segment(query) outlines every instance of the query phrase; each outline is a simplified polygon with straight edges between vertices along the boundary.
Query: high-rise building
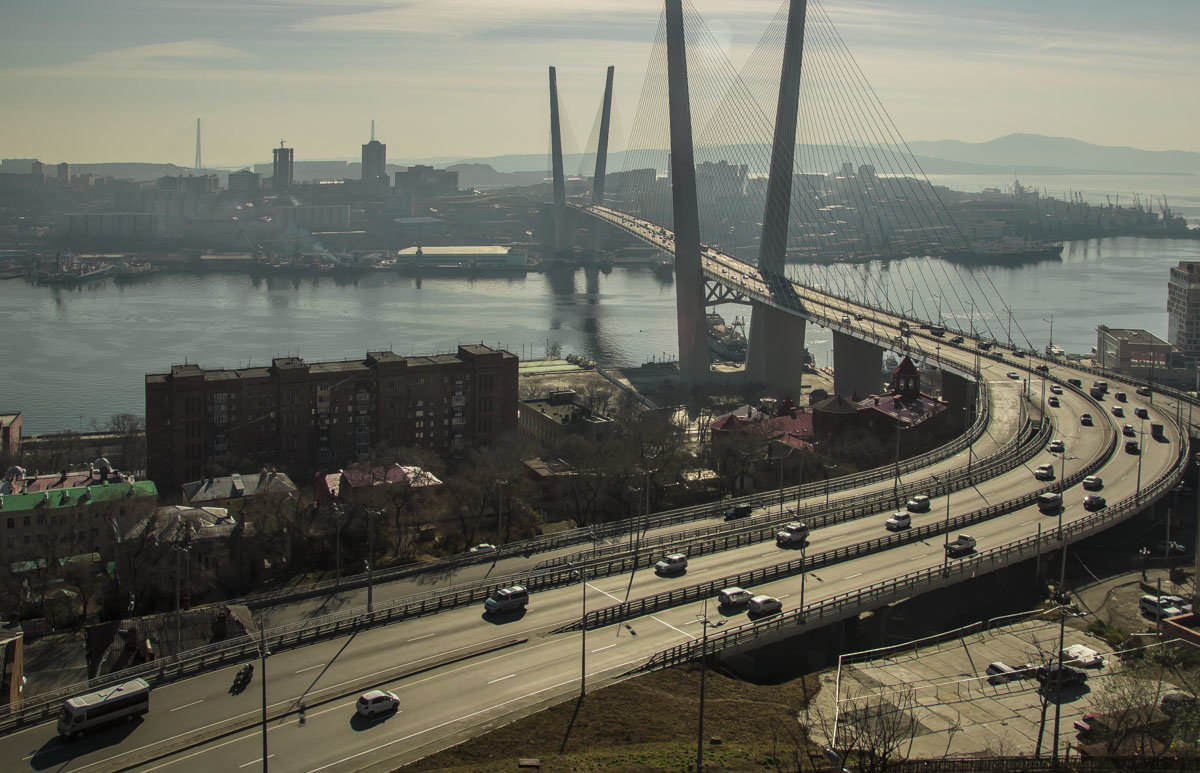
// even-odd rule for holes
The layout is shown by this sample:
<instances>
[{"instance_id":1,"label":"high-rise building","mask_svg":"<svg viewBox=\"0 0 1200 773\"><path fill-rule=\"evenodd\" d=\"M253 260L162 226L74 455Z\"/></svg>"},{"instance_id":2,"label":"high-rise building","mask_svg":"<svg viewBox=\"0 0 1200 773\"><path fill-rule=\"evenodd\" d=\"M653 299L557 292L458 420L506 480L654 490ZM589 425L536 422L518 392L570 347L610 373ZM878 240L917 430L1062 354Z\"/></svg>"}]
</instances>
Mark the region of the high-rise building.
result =
<instances>
[{"instance_id":1,"label":"high-rise building","mask_svg":"<svg viewBox=\"0 0 1200 773\"><path fill-rule=\"evenodd\" d=\"M1168 284L1167 304L1168 318L1168 333L1167 342L1175 347L1184 355L1193 359L1200 359L1200 262L1181 261L1178 266L1171 269Z\"/></svg>"},{"instance_id":2,"label":"high-rise building","mask_svg":"<svg viewBox=\"0 0 1200 773\"><path fill-rule=\"evenodd\" d=\"M260 190L262 178L261 174L252 171L248 169L244 169L237 172L233 172L228 175L228 190L236 192L253 192Z\"/></svg>"},{"instance_id":3,"label":"high-rise building","mask_svg":"<svg viewBox=\"0 0 1200 773\"><path fill-rule=\"evenodd\" d=\"M293 183L294 149L282 147L282 142L280 147L273 149L273 166L272 189L277 191L290 189Z\"/></svg>"},{"instance_id":4,"label":"high-rise building","mask_svg":"<svg viewBox=\"0 0 1200 773\"><path fill-rule=\"evenodd\" d=\"M298 357L275 358L270 366L233 369L204 369L194 364L172 366L169 372L145 376L148 475L163 491L172 491L181 484L239 464L282 464L299 474L348 465L379 442L391 447L423 447L445 452L490 441L517 429L517 357L506 351L473 345L459 346L456 354L405 357L389 351L369 352L364 359L308 363Z\"/></svg>"},{"instance_id":5,"label":"high-rise building","mask_svg":"<svg viewBox=\"0 0 1200 773\"><path fill-rule=\"evenodd\" d=\"M371 138L367 144L362 145L361 176L363 182L375 185L387 186L386 159L386 145L377 141L374 135L374 119L371 123Z\"/></svg>"},{"instance_id":6,"label":"high-rise building","mask_svg":"<svg viewBox=\"0 0 1200 773\"><path fill-rule=\"evenodd\" d=\"M415 165L410 167L405 172L395 172L395 185L397 189L412 196L417 199L426 199L441 195L452 195L458 192L458 171L439 170L427 165Z\"/></svg>"},{"instance_id":7,"label":"high-rise building","mask_svg":"<svg viewBox=\"0 0 1200 773\"><path fill-rule=\"evenodd\" d=\"M42 162L36 160L31 163L31 174L45 178L45 164Z\"/></svg>"},{"instance_id":8,"label":"high-rise building","mask_svg":"<svg viewBox=\"0 0 1200 773\"><path fill-rule=\"evenodd\" d=\"M70 173L69 164L66 162L62 162L57 165L57 184L61 186L70 186Z\"/></svg>"}]
</instances>

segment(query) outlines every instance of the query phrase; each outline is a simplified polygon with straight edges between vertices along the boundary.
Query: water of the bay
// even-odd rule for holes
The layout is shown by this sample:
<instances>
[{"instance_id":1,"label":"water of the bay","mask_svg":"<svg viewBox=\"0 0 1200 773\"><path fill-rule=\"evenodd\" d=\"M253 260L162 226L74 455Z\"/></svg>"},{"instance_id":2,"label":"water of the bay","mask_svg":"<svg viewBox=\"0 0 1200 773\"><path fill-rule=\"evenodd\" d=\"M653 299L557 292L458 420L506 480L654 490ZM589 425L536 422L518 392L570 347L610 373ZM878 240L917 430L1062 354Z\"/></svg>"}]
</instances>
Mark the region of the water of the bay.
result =
<instances>
[{"instance_id":1,"label":"water of the bay","mask_svg":"<svg viewBox=\"0 0 1200 773\"><path fill-rule=\"evenodd\" d=\"M17 279L0 282L0 412L21 409L26 433L85 428L118 412L144 413L144 375L188 360L208 367L264 364L276 355L297 354L309 360L362 358L366 351L389 348L402 354L452 351L459 342L497 344L525 357L543 355L548 347L580 354L604 364L626 366L676 355L674 285L641 268L618 268L609 273L530 274L523 278L409 278L376 273L347 284L324 278L254 280L240 275L162 273L125 286L108 280L73 289L36 286ZM1067 243L1061 260L1014 268L988 267L987 276L1014 312L1014 322L1030 341L1044 347L1053 313L1055 343L1073 352L1089 352L1096 342L1095 325L1144 328L1163 337L1166 333L1166 284L1169 268L1182 260L1200 260L1200 242L1124 237ZM827 362L830 333L810 324L806 342L821 366ZM746 307L720 307L727 318L746 313Z\"/></svg>"}]
</instances>

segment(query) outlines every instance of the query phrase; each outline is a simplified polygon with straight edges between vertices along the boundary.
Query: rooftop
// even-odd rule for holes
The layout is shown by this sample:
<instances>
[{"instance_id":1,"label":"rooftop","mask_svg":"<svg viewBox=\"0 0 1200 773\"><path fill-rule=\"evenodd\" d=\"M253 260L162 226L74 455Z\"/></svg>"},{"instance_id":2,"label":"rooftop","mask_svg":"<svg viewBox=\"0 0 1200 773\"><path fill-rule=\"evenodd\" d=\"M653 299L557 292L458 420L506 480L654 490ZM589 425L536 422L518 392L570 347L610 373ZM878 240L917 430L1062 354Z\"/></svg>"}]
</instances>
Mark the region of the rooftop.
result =
<instances>
[{"instance_id":1,"label":"rooftop","mask_svg":"<svg viewBox=\"0 0 1200 773\"><path fill-rule=\"evenodd\" d=\"M1167 343L1153 334L1143 329L1131 329L1111 328L1101 325L1099 328L1101 332L1106 333L1114 338L1123 339L1133 343L1159 345L1167 346Z\"/></svg>"},{"instance_id":2,"label":"rooftop","mask_svg":"<svg viewBox=\"0 0 1200 773\"><path fill-rule=\"evenodd\" d=\"M105 502L118 501L125 497L144 496L157 497L158 493L154 483L150 481L139 481L131 483L116 483L56 489L34 493L0 495L0 513L16 513L42 508L57 509Z\"/></svg>"},{"instance_id":3,"label":"rooftop","mask_svg":"<svg viewBox=\"0 0 1200 773\"><path fill-rule=\"evenodd\" d=\"M294 492L298 489L286 474L275 472L262 472L255 474L238 474L217 478L212 478L185 483L182 488L188 503L218 501L248 497L272 491L277 491L287 493Z\"/></svg>"}]
</instances>

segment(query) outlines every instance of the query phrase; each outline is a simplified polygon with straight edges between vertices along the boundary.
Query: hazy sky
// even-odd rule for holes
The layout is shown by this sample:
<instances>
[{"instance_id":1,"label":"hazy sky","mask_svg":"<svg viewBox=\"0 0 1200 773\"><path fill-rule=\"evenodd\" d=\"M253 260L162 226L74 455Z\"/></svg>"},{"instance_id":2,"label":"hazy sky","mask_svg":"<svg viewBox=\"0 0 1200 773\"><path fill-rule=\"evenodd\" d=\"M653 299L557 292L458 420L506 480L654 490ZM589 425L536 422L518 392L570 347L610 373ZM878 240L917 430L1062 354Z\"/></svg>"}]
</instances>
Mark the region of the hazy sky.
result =
<instances>
[{"instance_id":1,"label":"hazy sky","mask_svg":"<svg viewBox=\"0 0 1200 773\"><path fill-rule=\"evenodd\" d=\"M215 167L266 161L281 138L296 149L296 160L356 157L373 118L391 161L434 156L466 157L547 151L546 65L556 64L565 110L580 142L586 139L599 101L605 65L615 64L618 113L630 128L662 5L653 0L232 0L0 0L0 157L38 157L49 163L103 161L193 162L195 117L204 118L204 162ZM907 140L959 139L976 142L1020 131L1151 149L1200 150L1200 102L1194 97L1200 71L1200 1L1186 0L912 0L884 2L825 0L824 5ZM737 67L741 66L779 7L780 0L692 0Z\"/></svg>"}]
</instances>

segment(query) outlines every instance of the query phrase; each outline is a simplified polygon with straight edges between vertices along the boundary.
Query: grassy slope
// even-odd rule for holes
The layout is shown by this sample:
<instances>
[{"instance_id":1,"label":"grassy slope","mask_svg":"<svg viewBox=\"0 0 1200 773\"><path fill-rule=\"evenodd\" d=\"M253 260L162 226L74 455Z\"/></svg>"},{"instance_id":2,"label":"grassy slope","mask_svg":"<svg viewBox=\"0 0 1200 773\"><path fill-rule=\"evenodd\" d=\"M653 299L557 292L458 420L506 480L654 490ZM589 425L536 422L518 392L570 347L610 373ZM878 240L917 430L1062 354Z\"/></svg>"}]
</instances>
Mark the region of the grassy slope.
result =
<instances>
[{"instance_id":1,"label":"grassy slope","mask_svg":"<svg viewBox=\"0 0 1200 773\"><path fill-rule=\"evenodd\" d=\"M518 758L539 758L542 771L634 771L694 769L700 670L685 667L655 672L589 693L581 704L574 698L409 765L403 770L473 771L515 770ZM818 688L816 677L809 676L774 685L757 685L730 678L710 670L707 675L704 732L706 740L705 770L754 771L777 769L777 759L783 769L796 769L809 752L803 732L796 719L797 711ZM720 745L707 742L719 737Z\"/></svg>"}]
</instances>

